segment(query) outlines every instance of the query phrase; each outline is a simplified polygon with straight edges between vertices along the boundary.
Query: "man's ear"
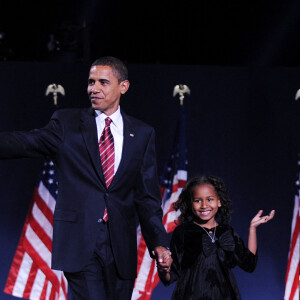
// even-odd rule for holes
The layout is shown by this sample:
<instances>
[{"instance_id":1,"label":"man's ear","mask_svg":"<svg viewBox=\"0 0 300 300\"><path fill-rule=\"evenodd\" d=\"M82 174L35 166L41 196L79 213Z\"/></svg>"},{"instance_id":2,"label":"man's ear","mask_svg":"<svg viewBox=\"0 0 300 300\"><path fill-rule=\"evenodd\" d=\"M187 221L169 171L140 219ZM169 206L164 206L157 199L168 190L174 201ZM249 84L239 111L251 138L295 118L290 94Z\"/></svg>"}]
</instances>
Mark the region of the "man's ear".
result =
<instances>
[{"instance_id":1,"label":"man's ear","mask_svg":"<svg viewBox=\"0 0 300 300\"><path fill-rule=\"evenodd\" d=\"M120 85L120 90L121 94L125 94L129 88L130 84L128 80L125 80L121 82Z\"/></svg>"}]
</instances>

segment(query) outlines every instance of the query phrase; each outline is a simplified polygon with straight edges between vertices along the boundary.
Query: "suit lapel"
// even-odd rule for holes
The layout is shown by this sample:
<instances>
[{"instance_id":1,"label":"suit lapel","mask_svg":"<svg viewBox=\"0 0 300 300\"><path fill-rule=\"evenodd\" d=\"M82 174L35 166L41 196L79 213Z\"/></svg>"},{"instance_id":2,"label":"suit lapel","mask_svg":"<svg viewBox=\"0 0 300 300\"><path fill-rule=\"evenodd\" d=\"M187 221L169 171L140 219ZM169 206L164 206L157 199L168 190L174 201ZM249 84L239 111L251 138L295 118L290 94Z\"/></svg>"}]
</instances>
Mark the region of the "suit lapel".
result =
<instances>
[{"instance_id":1,"label":"suit lapel","mask_svg":"<svg viewBox=\"0 0 300 300\"><path fill-rule=\"evenodd\" d=\"M109 188L113 188L115 184L117 184L118 180L122 175L122 173L126 170L131 158L135 145L136 144L132 141L135 139L135 130L130 119L126 114L122 113L124 127L123 130L123 144L121 161L113 180Z\"/></svg>"},{"instance_id":2,"label":"suit lapel","mask_svg":"<svg viewBox=\"0 0 300 300\"><path fill-rule=\"evenodd\" d=\"M91 107L86 110L83 110L81 114L81 128L83 137L86 144L86 147L91 159L93 165L100 179L104 186L105 188L105 182L102 170L100 158L98 141L97 134L97 130L94 112L94 111Z\"/></svg>"}]
</instances>

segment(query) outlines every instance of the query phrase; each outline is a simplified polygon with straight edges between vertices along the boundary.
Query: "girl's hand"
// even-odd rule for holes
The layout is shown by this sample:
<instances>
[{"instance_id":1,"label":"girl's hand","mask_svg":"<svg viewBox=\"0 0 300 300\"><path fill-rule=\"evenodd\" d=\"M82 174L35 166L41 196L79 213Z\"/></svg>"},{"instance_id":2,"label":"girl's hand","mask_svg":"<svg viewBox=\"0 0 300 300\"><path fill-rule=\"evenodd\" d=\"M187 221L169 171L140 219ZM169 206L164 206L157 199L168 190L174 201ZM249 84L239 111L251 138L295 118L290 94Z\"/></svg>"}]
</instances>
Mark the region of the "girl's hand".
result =
<instances>
[{"instance_id":1,"label":"girl's hand","mask_svg":"<svg viewBox=\"0 0 300 300\"><path fill-rule=\"evenodd\" d=\"M257 214L255 216L251 221L250 224L250 228L255 228L262 224L267 222L273 218L275 214L275 210L273 210L268 214L270 215L262 216L263 210L259 210Z\"/></svg>"}]
</instances>

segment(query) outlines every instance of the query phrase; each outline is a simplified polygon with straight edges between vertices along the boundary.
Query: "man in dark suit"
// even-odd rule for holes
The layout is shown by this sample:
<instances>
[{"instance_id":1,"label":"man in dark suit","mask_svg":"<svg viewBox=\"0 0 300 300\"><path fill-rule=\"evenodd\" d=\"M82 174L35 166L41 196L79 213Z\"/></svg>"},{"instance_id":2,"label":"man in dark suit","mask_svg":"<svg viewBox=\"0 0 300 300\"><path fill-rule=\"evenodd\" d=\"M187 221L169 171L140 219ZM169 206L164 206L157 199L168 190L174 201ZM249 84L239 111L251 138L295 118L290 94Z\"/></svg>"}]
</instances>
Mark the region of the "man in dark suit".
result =
<instances>
[{"instance_id":1,"label":"man in dark suit","mask_svg":"<svg viewBox=\"0 0 300 300\"><path fill-rule=\"evenodd\" d=\"M58 172L59 190L54 216L52 262L52 269L63 270L69 284L74 299L123 299L130 299L137 271L137 258L136 221L138 215L144 239L152 256L162 268L169 269L172 261L170 253L167 249L167 239L165 230L162 224L162 213L156 165L154 129L144 123L122 112L119 105L121 95L126 93L129 87L127 68L122 61L113 57L102 57L94 62L90 69L87 91L91 102L91 107L86 109L66 109L56 111L47 125L43 128L25 132L0 133L0 158L7 158L43 156L50 156L55 163Z\"/></svg>"}]
</instances>

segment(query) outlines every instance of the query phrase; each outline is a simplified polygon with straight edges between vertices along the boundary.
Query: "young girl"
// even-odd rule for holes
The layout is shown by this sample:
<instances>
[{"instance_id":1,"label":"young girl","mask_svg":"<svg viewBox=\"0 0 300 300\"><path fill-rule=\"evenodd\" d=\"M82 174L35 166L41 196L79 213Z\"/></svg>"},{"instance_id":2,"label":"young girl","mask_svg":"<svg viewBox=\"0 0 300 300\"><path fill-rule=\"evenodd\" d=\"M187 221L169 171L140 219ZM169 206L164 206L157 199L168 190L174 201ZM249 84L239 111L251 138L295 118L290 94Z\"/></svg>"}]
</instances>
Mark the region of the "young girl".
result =
<instances>
[{"instance_id":1,"label":"young girl","mask_svg":"<svg viewBox=\"0 0 300 300\"><path fill-rule=\"evenodd\" d=\"M257 244L256 229L260 224L268 222L274 217L275 211L271 211L269 215L263 216L261 209L252 220L250 224L248 242L248 249L244 245L243 241L229 224L231 213L231 203L224 184L220 178L205 175L189 180L174 206L174 210L180 210L179 223L173 233L171 243L171 250L173 261L170 272L165 271L158 267L159 276L164 285L168 285L177 280L172 296L172 300L226 300L241 299L240 294L232 270L236 265L248 272L253 272L256 266L257 258Z\"/></svg>"}]
</instances>

